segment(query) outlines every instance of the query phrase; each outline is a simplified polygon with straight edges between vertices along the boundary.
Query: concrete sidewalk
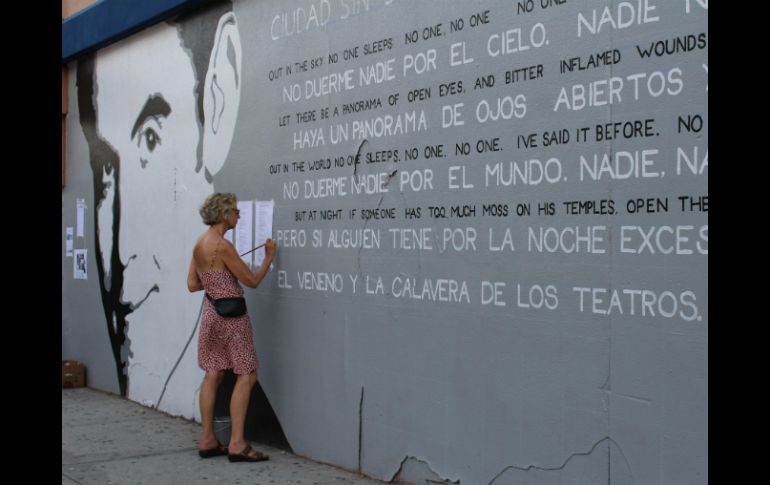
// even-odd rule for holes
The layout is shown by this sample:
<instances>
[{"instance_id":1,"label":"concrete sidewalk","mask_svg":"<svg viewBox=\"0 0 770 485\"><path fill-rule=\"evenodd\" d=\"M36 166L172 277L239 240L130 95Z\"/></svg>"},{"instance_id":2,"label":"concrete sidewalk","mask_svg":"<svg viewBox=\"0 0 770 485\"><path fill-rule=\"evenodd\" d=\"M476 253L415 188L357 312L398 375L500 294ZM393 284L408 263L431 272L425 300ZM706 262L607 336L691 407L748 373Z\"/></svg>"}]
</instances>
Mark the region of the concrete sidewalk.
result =
<instances>
[{"instance_id":1,"label":"concrete sidewalk","mask_svg":"<svg viewBox=\"0 0 770 485\"><path fill-rule=\"evenodd\" d=\"M253 448L271 455L270 461L255 463L230 463L225 456L201 460L197 453L197 442L199 435L199 425L180 418L175 418L114 395L86 388L62 389L62 484L100 484L183 485L221 483L251 485L290 484L316 485L337 484L380 485L384 483L330 466L314 462L271 447L252 443Z\"/></svg>"}]
</instances>

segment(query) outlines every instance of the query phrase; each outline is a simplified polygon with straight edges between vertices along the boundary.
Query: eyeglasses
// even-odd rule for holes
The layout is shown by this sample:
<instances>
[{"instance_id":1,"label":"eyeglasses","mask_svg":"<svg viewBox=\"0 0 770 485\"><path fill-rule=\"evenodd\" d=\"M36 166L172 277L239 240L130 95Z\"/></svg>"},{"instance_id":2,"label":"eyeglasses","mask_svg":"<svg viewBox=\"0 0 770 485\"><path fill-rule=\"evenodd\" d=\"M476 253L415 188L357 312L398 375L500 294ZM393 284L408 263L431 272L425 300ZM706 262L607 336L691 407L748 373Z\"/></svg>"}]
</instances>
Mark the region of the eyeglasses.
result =
<instances>
[{"instance_id":1,"label":"eyeglasses","mask_svg":"<svg viewBox=\"0 0 770 485\"><path fill-rule=\"evenodd\" d=\"M233 211L236 215L240 215L240 210L236 208L231 208L227 210L229 211L227 212L233 213Z\"/></svg>"}]
</instances>

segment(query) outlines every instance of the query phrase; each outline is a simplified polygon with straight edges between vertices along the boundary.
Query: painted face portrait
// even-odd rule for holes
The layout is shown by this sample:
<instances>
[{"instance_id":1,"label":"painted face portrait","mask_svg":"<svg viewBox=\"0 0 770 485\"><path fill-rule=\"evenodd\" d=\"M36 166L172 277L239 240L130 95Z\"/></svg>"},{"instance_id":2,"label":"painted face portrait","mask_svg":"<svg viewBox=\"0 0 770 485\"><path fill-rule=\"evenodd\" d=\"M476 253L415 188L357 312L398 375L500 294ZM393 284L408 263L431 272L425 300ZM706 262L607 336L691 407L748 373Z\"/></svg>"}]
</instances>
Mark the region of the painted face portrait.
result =
<instances>
[{"instance_id":1,"label":"painted face portrait","mask_svg":"<svg viewBox=\"0 0 770 485\"><path fill-rule=\"evenodd\" d=\"M202 297L187 291L186 272L194 239L204 227L197 212L201 200L214 191L212 179L225 163L232 139L239 104L241 52L236 20L228 5L217 4L186 19L160 23L132 37L104 49L78 67L78 97L84 133L89 144L94 180L96 208L97 263L105 312L122 394L145 404L157 405L167 386L180 386L195 389L200 378L194 354L186 345L197 324ZM164 410L192 416L191 400L164 405Z\"/></svg>"}]
</instances>

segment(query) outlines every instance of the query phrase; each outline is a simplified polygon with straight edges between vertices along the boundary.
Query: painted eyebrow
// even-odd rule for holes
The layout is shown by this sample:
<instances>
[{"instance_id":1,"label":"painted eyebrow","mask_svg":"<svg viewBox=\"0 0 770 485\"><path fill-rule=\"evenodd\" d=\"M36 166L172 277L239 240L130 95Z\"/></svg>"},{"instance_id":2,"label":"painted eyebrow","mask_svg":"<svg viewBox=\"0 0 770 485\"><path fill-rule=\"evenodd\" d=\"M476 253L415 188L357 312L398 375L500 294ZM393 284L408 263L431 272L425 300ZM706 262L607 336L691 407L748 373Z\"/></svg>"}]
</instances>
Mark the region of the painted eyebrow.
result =
<instances>
[{"instance_id":1,"label":"painted eyebrow","mask_svg":"<svg viewBox=\"0 0 770 485\"><path fill-rule=\"evenodd\" d=\"M137 131L144 123L147 118L160 115L167 117L171 110L170 106L165 100L162 95L156 94L150 96L143 107L133 126L131 133L131 138L133 139Z\"/></svg>"}]
</instances>

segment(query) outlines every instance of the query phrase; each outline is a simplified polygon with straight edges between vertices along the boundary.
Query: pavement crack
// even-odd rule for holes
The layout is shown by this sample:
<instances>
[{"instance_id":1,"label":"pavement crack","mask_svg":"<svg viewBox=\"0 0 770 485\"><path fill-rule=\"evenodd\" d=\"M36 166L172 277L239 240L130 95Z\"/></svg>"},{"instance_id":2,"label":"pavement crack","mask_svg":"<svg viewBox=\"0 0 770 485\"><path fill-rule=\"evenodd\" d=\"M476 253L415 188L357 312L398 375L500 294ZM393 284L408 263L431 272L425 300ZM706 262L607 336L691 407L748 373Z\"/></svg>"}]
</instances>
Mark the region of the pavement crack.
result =
<instances>
[{"instance_id":1,"label":"pavement crack","mask_svg":"<svg viewBox=\"0 0 770 485\"><path fill-rule=\"evenodd\" d=\"M78 485L84 485L79 481L77 480L73 477L63 472L62 471L62 476L75 483Z\"/></svg>"},{"instance_id":2,"label":"pavement crack","mask_svg":"<svg viewBox=\"0 0 770 485\"><path fill-rule=\"evenodd\" d=\"M130 454L123 454L115 457L109 456L110 454L104 458L85 461L78 461L66 463L62 462L62 466L74 466L89 465L103 463L108 463L154 457L168 456L183 453L190 453L197 452L198 448L196 447L190 447L188 448L183 448L167 451L157 451L144 453Z\"/></svg>"}]
</instances>

